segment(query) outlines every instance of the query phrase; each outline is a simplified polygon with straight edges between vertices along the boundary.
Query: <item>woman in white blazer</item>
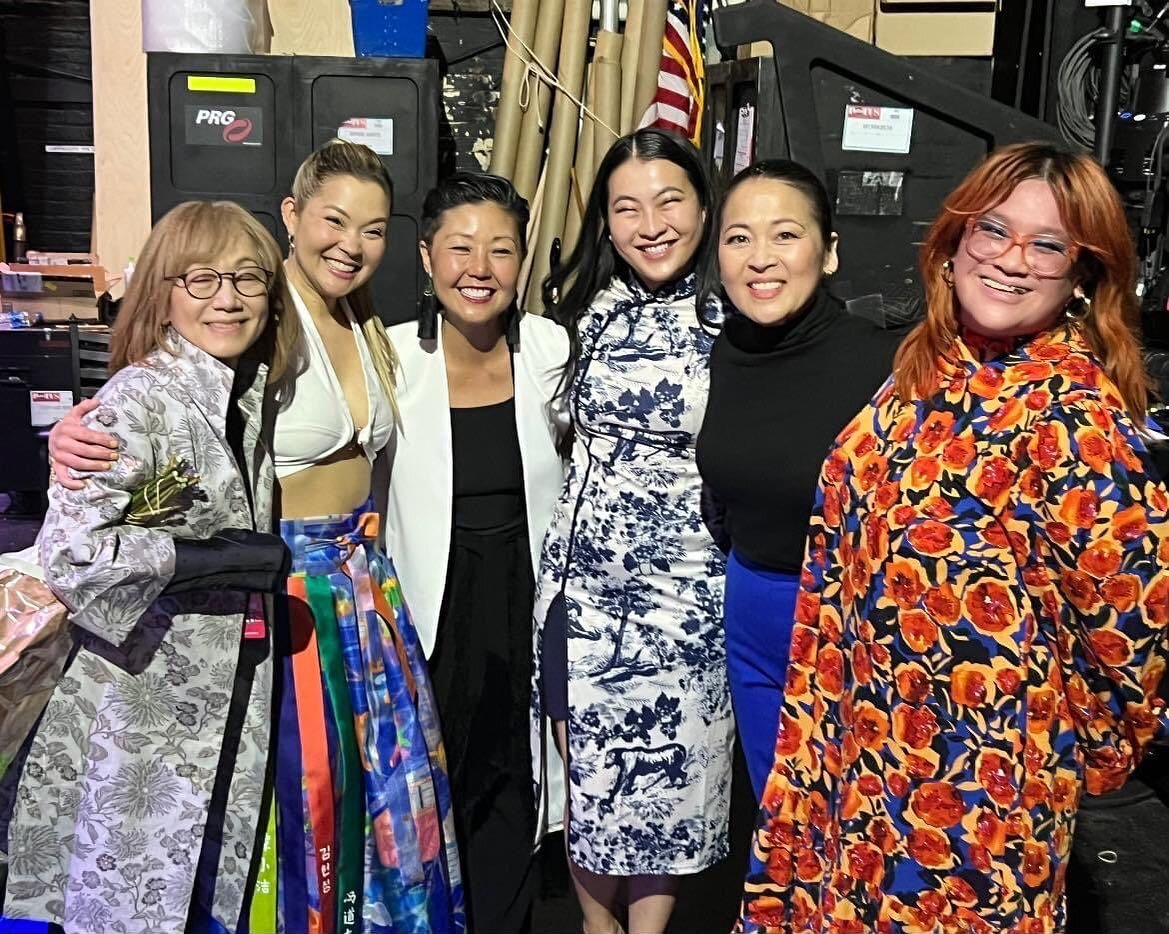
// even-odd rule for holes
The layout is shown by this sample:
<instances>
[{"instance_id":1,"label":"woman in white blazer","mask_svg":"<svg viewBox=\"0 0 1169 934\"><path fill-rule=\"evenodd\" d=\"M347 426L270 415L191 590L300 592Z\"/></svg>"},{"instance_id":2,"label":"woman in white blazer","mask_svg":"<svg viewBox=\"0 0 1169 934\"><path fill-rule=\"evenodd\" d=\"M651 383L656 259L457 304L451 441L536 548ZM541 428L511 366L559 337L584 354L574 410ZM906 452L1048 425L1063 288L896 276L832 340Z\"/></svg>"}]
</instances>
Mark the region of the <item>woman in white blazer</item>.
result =
<instances>
[{"instance_id":1,"label":"woman in white blazer","mask_svg":"<svg viewBox=\"0 0 1169 934\"><path fill-rule=\"evenodd\" d=\"M404 594L429 663L445 740L471 931L477 934L509 934L529 930L535 882L532 855L538 827L559 825L563 803L563 766L546 768L546 781L559 780L539 806L533 801L528 714L532 680L532 601L541 545L563 482L564 466L556 448L567 423L552 406L569 352L567 333L551 320L519 313L515 292L526 247L528 204L504 178L460 172L429 193L423 207L421 259L430 280L419 320L389 329L400 362L397 381L398 429L386 452L390 473L385 532Z\"/></svg>"}]
</instances>

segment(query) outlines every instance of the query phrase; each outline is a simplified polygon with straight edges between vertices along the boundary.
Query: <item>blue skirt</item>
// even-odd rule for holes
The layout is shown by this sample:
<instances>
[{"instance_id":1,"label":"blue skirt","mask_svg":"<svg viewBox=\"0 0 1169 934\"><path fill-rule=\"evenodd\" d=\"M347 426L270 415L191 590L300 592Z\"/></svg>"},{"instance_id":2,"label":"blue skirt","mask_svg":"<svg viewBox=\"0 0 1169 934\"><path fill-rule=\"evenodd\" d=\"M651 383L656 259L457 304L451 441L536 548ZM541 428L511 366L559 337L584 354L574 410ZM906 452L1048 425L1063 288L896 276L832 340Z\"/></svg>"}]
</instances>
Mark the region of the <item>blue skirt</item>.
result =
<instances>
[{"instance_id":1,"label":"blue skirt","mask_svg":"<svg viewBox=\"0 0 1169 934\"><path fill-rule=\"evenodd\" d=\"M760 798L774 759L774 750L790 648L796 598L799 591L799 575L769 569L748 561L732 551L727 563L726 591L724 614L729 680L737 729L756 799Z\"/></svg>"}]
</instances>

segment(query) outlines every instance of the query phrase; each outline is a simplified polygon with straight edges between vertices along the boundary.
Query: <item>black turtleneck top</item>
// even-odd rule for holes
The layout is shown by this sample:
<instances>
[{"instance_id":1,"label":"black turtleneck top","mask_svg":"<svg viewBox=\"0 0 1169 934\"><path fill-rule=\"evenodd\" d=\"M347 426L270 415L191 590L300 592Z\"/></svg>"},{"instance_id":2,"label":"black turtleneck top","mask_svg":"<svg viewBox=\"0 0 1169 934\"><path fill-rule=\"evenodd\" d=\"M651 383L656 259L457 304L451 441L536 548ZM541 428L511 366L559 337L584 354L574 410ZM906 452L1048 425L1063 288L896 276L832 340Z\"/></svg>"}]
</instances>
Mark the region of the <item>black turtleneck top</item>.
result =
<instances>
[{"instance_id":1,"label":"black turtleneck top","mask_svg":"<svg viewBox=\"0 0 1169 934\"><path fill-rule=\"evenodd\" d=\"M805 309L778 325L762 326L739 314L729 315L712 351L709 398L697 446L697 462L705 483L725 510L726 531L737 554L752 563L783 572L798 573L803 562L806 533L821 468L832 441L858 411L866 405L890 373L893 355L902 336L849 313L824 290L819 290Z\"/></svg>"}]
</instances>

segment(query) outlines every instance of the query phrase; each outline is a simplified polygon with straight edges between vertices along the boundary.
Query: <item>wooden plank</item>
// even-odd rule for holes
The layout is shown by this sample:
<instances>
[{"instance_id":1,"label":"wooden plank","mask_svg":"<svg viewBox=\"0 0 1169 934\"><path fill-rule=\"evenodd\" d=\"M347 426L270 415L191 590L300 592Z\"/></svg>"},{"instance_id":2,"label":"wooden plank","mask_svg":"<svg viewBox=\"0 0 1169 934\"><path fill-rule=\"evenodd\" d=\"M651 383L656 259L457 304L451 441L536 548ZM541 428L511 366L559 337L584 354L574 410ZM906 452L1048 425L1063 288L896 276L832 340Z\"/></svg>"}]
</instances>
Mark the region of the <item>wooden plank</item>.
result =
<instances>
[{"instance_id":1,"label":"wooden plank","mask_svg":"<svg viewBox=\"0 0 1169 934\"><path fill-rule=\"evenodd\" d=\"M349 0L268 0L268 11L272 34L270 51L274 54L287 54L354 57L354 45Z\"/></svg>"},{"instance_id":2,"label":"wooden plank","mask_svg":"<svg viewBox=\"0 0 1169 934\"><path fill-rule=\"evenodd\" d=\"M112 277L119 277L115 294L120 294L120 275L128 260L137 254L150 231L149 159L146 56L142 49L142 0L92 0L90 10L92 60L95 202L91 251Z\"/></svg>"}]
</instances>

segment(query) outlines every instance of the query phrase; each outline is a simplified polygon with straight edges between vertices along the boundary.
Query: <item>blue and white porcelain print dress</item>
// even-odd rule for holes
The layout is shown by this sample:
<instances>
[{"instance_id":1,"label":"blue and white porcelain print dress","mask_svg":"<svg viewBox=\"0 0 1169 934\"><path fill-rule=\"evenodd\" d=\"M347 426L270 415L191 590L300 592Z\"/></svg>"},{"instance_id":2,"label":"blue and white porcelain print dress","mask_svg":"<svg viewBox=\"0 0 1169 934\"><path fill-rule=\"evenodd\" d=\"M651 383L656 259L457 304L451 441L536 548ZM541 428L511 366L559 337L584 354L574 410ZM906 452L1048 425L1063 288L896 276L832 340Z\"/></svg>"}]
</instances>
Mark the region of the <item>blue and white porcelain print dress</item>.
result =
<instances>
[{"instance_id":1,"label":"blue and white porcelain print dress","mask_svg":"<svg viewBox=\"0 0 1169 934\"><path fill-rule=\"evenodd\" d=\"M569 850L575 864L602 875L681 874L699 871L726 855L733 724L728 693L722 619L724 562L701 518L695 442L706 406L712 338L697 322L693 275L667 292L654 293L615 277L580 323L581 355L568 403L576 434L568 477L544 544L536 600L537 652L542 648L542 628L550 603L562 593L567 607L570 774ZM534 692L533 750L538 758L542 736L539 691Z\"/></svg>"}]
</instances>

